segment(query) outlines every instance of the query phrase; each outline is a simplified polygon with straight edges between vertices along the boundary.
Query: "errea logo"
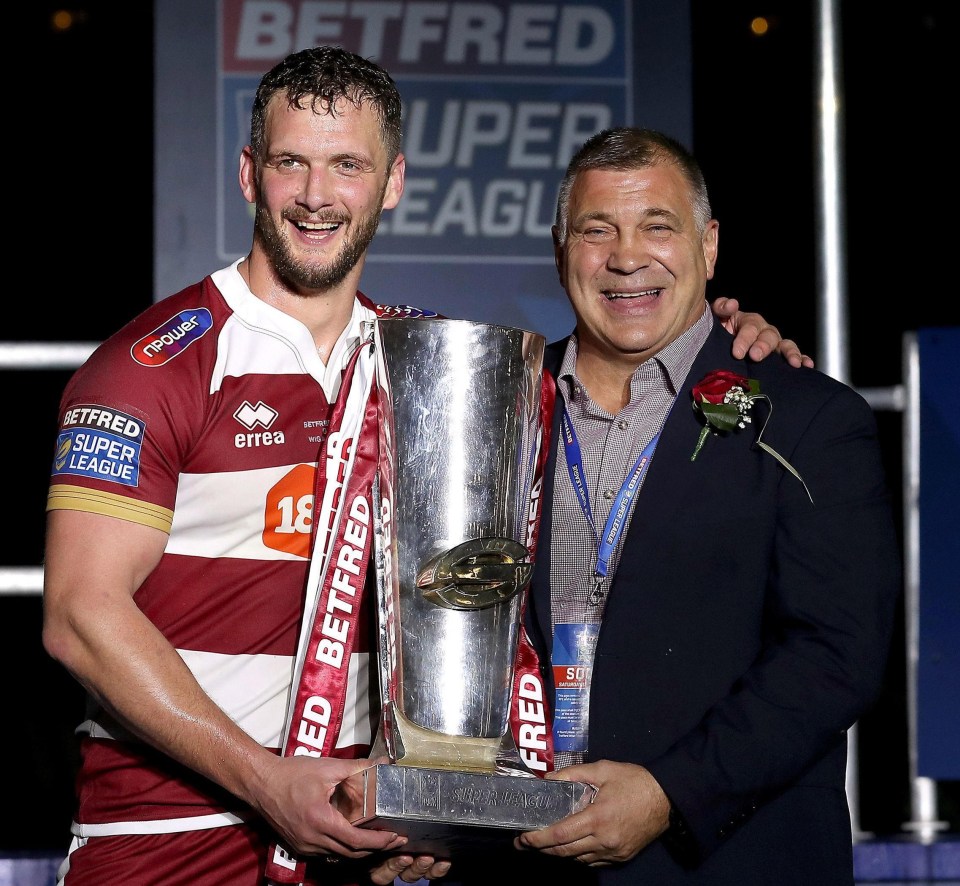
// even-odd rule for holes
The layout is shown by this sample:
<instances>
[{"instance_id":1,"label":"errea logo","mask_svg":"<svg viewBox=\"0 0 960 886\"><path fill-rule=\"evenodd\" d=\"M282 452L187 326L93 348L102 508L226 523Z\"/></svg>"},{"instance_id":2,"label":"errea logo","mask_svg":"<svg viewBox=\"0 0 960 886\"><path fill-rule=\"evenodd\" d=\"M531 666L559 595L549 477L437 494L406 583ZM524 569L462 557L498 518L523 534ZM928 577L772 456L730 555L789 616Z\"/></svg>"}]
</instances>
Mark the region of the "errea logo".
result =
<instances>
[{"instance_id":1,"label":"errea logo","mask_svg":"<svg viewBox=\"0 0 960 886\"><path fill-rule=\"evenodd\" d=\"M282 429L274 432L269 430L276 420L280 413L260 400L254 407L249 401L245 400L235 412L233 417L247 429L247 433L236 433L235 438L235 445L237 449L281 444L286 441ZM263 431L256 431L257 428L263 428Z\"/></svg>"},{"instance_id":2,"label":"errea logo","mask_svg":"<svg viewBox=\"0 0 960 886\"><path fill-rule=\"evenodd\" d=\"M259 426L268 430L280 414L261 400L254 407L246 399L234 414L234 418L250 431Z\"/></svg>"}]
</instances>

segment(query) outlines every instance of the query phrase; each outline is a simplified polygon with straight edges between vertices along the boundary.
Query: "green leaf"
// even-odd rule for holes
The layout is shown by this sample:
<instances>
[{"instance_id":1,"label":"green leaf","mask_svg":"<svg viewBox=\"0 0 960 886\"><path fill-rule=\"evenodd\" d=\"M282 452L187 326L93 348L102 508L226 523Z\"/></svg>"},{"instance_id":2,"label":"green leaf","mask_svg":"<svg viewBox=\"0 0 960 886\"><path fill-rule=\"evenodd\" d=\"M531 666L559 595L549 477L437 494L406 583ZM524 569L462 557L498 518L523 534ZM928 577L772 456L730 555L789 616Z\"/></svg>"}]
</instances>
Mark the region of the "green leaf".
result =
<instances>
[{"instance_id":1,"label":"green leaf","mask_svg":"<svg viewBox=\"0 0 960 886\"><path fill-rule=\"evenodd\" d=\"M812 505L814 503L812 496L805 482L793 466L788 462L777 452L764 442L758 441L758 446L770 454L789 472L803 485L804 489Z\"/></svg>"},{"instance_id":2,"label":"green leaf","mask_svg":"<svg viewBox=\"0 0 960 886\"><path fill-rule=\"evenodd\" d=\"M734 404L714 404L703 402L700 406L706 420L712 426L723 431L735 429L740 419L740 412Z\"/></svg>"}]
</instances>

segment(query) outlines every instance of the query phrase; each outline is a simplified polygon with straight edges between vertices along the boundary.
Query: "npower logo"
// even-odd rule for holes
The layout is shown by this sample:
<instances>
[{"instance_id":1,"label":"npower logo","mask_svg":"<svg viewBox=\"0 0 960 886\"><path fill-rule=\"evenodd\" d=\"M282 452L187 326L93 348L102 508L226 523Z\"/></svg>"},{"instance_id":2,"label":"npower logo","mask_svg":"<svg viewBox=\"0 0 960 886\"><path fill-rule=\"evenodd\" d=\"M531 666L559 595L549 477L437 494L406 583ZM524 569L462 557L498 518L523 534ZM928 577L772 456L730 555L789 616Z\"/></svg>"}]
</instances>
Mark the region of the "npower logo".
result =
<instances>
[{"instance_id":1,"label":"npower logo","mask_svg":"<svg viewBox=\"0 0 960 886\"><path fill-rule=\"evenodd\" d=\"M163 365L181 353L188 347L203 336L213 325L212 316L209 310L204 307L180 312L142 338L131 347L131 354L135 361L145 366L152 367Z\"/></svg>"}]
</instances>

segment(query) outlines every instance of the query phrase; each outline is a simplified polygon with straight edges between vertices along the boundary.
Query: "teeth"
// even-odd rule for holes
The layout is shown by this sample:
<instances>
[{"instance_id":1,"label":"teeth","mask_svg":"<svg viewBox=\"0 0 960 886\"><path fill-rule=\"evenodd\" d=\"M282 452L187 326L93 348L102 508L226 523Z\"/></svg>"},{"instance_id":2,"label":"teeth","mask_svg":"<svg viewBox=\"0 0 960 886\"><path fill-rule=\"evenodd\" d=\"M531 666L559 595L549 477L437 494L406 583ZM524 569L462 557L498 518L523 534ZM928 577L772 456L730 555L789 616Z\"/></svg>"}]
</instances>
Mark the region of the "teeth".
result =
<instances>
[{"instance_id":1,"label":"teeth","mask_svg":"<svg viewBox=\"0 0 960 886\"><path fill-rule=\"evenodd\" d=\"M653 288L651 289L643 290L636 292L625 293L621 292L606 292L605 294L608 299L612 300L639 297L647 295L657 295L663 290L659 288Z\"/></svg>"},{"instance_id":2,"label":"teeth","mask_svg":"<svg viewBox=\"0 0 960 886\"><path fill-rule=\"evenodd\" d=\"M333 222L316 223L306 222L298 222L297 224L302 228L306 230L314 230L318 231L333 230L337 228L340 224Z\"/></svg>"}]
</instances>

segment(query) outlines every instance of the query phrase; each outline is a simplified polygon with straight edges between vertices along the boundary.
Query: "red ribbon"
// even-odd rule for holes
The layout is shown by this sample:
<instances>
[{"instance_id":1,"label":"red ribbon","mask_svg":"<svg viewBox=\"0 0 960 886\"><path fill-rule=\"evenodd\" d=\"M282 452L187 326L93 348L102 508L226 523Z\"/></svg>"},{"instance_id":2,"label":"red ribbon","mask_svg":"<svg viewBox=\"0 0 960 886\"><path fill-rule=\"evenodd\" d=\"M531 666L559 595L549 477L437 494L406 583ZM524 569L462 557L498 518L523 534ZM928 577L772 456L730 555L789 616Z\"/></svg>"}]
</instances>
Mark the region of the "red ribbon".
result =
<instances>
[{"instance_id":1,"label":"red ribbon","mask_svg":"<svg viewBox=\"0 0 960 886\"><path fill-rule=\"evenodd\" d=\"M371 393L365 406L360 431L353 439L343 439L341 433L346 405L358 358L368 345L360 346L345 370L319 462L314 493L314 544L320 543L320 503L329 482L340 488L334 504L336 519L325 559L326 563L300 673L282 755L332 756L343 717L351 654L356 644L357 629L373 537L372 488L378 460L376 385L371 384ZM307 869L304 861L276 842L269 849L266 866L266 879L277 884L302 884ZM344 478L351 449L356 450L350 475Z\"/></svg>"}]
</instances>

